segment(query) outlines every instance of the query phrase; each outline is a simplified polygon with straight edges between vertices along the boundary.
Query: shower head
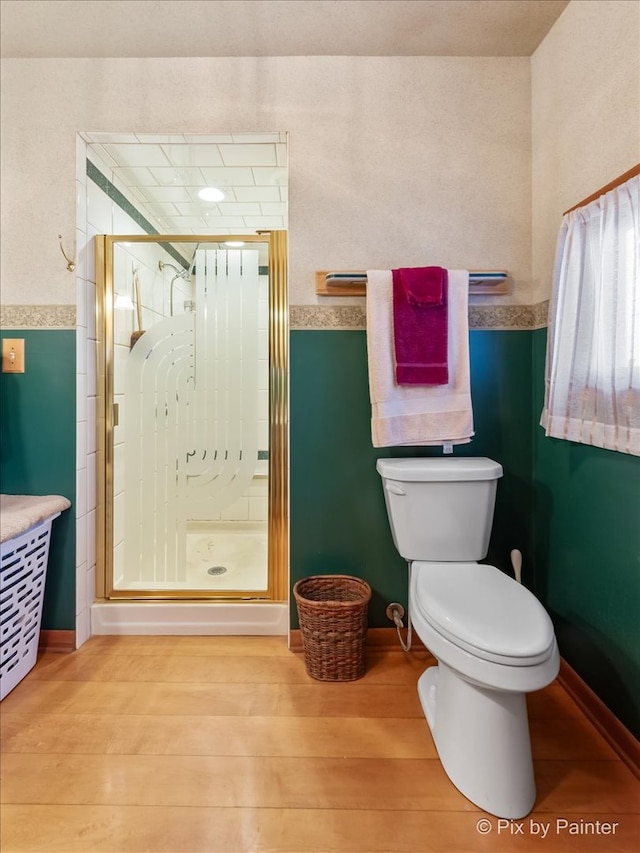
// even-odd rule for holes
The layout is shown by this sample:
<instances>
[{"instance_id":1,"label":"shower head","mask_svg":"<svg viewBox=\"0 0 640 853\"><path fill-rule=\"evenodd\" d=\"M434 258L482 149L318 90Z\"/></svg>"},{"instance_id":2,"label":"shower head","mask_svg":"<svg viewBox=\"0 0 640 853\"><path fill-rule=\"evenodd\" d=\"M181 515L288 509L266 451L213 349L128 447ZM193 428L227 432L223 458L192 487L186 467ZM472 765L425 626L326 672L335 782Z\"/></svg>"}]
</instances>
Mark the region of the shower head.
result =
<instances>
[{"instance_id":1,"label":"shower head","mask_svg":"<svg viewBox=\"0 0 640 853\"><path fill-rule=\"evenodd\" d=\"M176 277L182 278L184 280L188 280L190 276L190 271L187 269L180 269L172 264L159 260L157 265L162 272L165 268L169 268L176 273Z\"/></svg>"}]
</instances>

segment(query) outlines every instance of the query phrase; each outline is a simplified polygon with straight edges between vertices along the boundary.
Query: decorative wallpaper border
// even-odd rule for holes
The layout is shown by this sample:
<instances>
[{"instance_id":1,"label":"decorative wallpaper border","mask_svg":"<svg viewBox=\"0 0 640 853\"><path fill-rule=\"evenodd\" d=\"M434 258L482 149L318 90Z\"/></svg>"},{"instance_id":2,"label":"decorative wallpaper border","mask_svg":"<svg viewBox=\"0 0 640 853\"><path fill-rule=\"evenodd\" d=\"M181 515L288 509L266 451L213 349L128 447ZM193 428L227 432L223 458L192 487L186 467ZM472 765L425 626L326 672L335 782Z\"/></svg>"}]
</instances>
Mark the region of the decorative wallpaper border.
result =
<instances>
[{"instance_id":1,"label":"decorative wallpaper border","mask_svg":"<svg viewBox=\"0 0 640 853\"><path fill-rule=\"evenodd\" d=\"M529 330L547 327L549 303L545 301L534 305L473 305L469 307L469 325L471 329L502 330ZM366 313L364 305L333 306L311 305L291 305L289 326L293 330L366 330ZM69 305L0 305L0 327L4 329L76 329L76 307Z\"/></svg>"},{"instance_id":2,"label":"decorative wallpaper border","mask_svg":"<svg viewBox=\"0 0 640 853\"><path fill-rule=\"evenodd\" d=\"M469 327L473 329L518 330L529 330L546 327L547 322L549 302L547 301L533 305L469 305Z\"/></svg>"},{"instance_id":3,"label":"decorative wallpaper border","mask_svg":"<svg viewBox=\"0 0 640 853\"><path fill-rule=\"evenodd\" d=\"M291 305L289 309L289 327L293 330L362 330L366 328L366 313L364 305L331 306L317 305Z\"/></svg>"},{"instance_id":4,"label":"decorative wallpaper border","mask_svg":"<svg viewBox=\"0 0 640 853\"><path fill-rule=\"evenodd\" d=\"M549 300L546 300L531 306L533 313L533 324L532 328L538 329L547 327L549 318L549 308L550 304Z\"/></svg>"},{"instance_id":5,"label":"decorative wallpaper border","mask_svg":"<svg viewBox=\"0 0 640 853\"><path fill-rule=\"evenodd\" d=\"M469 305L469 328L474 329L499 330L529 330L546 327L549 303L545 301L534 305ZM366 330L366 310L364 306L354 305L343 306L305 305L291 305L290 310L289 326L293 330Z\"/></svg>"},{"instance_id":6,"label":"decorative wallpaper border","mask_svg":"<svg viewBox=\"0 0 640 853\"><path fill-rule=\"evenodd\" d=\"M76 330L76 307L72 305L2 305L0 309L0 328L21 330L34 329L55 329Z\"/></svg>"}]
</instances>

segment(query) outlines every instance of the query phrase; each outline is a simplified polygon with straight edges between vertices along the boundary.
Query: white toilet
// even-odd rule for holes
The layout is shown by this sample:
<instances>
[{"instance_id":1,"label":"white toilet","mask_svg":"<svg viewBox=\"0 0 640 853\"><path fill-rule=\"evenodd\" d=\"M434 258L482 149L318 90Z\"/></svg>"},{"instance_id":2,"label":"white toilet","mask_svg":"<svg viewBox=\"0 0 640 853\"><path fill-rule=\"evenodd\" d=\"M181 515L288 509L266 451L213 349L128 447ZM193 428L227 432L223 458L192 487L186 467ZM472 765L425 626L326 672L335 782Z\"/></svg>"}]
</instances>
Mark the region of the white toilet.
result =
<instances>
[{"instance_id":1,"label":"white toilet","mask_svg":"<svg viewBox=\"0 0 640 853\"><path fill-rule=\"evenodd\" d=\"M496 816L513 819L524 817L533 808L536 794L531 754L525 693L546 687L559 673L559 655L551 619L534 595L496 567L476 563L487 555L493 517L497 481L502 475L501 465L487 458L446 458L378 459L377 469L383 479L384 493L395 547L410 564L409 613L415 632L439 663L427 669L418 680L418 694L443 766L451 781L470 801Z\"/></svg>"}]
</instances>

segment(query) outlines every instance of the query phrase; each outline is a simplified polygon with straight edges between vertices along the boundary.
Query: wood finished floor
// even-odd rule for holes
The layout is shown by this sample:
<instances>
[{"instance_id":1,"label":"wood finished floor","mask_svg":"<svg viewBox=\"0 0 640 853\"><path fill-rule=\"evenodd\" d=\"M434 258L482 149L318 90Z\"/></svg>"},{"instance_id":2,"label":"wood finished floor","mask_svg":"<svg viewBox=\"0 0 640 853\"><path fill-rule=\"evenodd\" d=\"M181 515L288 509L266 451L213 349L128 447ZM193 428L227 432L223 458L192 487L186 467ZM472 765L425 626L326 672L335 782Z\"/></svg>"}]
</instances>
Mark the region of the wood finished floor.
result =
<instances>
[{"instance_id":1,"label":"wood finished floor","mask_svg":"<svg viewBox=\"0 0 640 853\"><path fill-rule=\"evenodd\" d=\"M42 655L36 667L0 706L2 749L1 853L201 853L310 853L471 853L475 851L543 851L547 853L637 853L640 834L640 784L556 683L528 698L538 796L533 813L522 821L502 824L467 801L450 782L441 767L416 694L416 678L431 660L426 652L369 652L366 677L354 683L320 683L306 676L302 657L288 651L284 638L202 637L94 637L74 655Z\"/></svg>"}]
</instances>

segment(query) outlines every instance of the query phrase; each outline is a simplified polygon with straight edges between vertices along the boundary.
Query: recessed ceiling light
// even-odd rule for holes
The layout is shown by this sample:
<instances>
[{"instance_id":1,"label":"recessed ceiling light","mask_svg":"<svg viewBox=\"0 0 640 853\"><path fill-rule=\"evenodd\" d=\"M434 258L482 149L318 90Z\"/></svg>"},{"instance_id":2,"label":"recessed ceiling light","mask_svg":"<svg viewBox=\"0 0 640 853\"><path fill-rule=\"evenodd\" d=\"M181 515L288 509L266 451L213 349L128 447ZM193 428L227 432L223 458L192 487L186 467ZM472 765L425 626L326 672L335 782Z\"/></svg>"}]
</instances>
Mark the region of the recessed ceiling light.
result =
<instances>
[{"instance_id":1,"label":"recessed ceiling light","mask_svg":"<svg viewBox=\"0 0 640 853\"><path fill-rule=\"evenodd\" d=\"M228 247L234 248L241 247L245 245L244 241L226 241L225 244Z\"/></svg>"},{"instance_id":2,"label":"recessed ceiling light","mask_svg":"<svg viewBox=\"0 0 640 853\"><path fill-rule=\"evenodd\" d=\"M197 195L201 199L205 201L214 202L220 201L225 198L225 194L219 189L215 187L205 187L198 191Z\"/></svg>"}]
</instances>

